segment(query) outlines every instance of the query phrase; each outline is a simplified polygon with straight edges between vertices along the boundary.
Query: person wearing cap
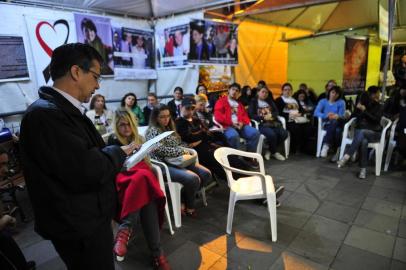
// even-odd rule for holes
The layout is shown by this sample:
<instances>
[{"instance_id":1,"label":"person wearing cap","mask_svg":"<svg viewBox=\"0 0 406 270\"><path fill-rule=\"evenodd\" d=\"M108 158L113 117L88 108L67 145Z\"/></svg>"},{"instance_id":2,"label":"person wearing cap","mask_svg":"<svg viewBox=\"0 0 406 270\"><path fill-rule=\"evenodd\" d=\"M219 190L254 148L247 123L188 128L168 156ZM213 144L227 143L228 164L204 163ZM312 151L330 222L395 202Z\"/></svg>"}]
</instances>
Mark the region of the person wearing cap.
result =
<instances>
[{"instance_id":1,"label":"person wearing cap","mask_svg":"<svg viewBox=\"0 0 406 270\"><path fill-rule=\"evenodd\" d=\"M225 130L224 133L230 146L236 149L240 149L240 137L246 139L247 152L255 152L257 147L260 135L259 131L250 125L250 119L242 103L237 101L238 96L241 88L237 82L230 85L228 91L228 95L221 98L215 103L214 114L215 120L222 125Z\"/></svg>"},{"instance_id":2,"label":"person wearing cap","mask_svg":"<svg viewBox=\"0 0 406 270\"><path fill-rule=\"evenodd\" d=\"M181 109L181 115L176 121L176 128L182 140L188 144L188 146L196 150L199 158L199 163L208 168L220 179L226 180L226 176L222 166L218 163L214 157L214 151L221 146L215 143L216 139L214 135L205 127L200 119L195 116L196 102L194 98L186 98L182 100Z\"/></svg>"}]
</instances>

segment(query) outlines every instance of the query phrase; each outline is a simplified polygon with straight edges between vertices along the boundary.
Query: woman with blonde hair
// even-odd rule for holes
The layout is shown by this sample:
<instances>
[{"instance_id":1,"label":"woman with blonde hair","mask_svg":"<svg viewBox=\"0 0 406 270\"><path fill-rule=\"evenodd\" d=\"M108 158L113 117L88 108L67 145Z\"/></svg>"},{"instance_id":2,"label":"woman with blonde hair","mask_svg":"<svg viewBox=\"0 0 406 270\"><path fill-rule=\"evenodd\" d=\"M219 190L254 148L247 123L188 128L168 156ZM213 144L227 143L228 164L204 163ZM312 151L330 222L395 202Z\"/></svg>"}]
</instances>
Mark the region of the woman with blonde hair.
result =
<instances>
[{"instance_id":1,"label":"woman with blonde hair","mask_svg":"<svg viewBox=\"0 0 406 270\"><path fill-rule=\"evenodd\" d=\"M144 233L146 239L153 256L153 265L154 269L171 269L162 251L160 241L160 228L163 222L163 212L165 204L165 198L158 181L151 168L148 158L143 158L145 159L126 171L119 173L116 178L116 187L118 194L118 198L120 209L117 219L120 223L113 250L116 255L118 260L123 260L127 252L127 245L131 235L134 225L140 220ZM143 142L142 138L138 133L135 117L129 110L123 109L116 111L114 119L114 134L108 139L108 144L113 145L121 145L135 144L139 148Z\"/></svg>"}]
</instances>

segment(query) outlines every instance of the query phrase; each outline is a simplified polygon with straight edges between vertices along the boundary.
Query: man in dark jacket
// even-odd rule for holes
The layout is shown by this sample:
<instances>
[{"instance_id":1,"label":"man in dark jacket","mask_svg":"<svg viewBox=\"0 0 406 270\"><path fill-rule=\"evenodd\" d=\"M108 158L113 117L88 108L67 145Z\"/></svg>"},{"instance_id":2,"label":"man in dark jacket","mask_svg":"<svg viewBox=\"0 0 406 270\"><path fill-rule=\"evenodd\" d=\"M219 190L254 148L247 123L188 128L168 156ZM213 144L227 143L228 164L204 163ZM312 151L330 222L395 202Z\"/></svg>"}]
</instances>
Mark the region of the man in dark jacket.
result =
<instances>
[{"instance_id":1,"label":"man in dark jacket","mask_svg":"<svg viewBox=\"0 0 406 270\"><path fill-rule=\"evenodd\" d=\"M183 98L183 90L181 87L177 86L174 90L173 92L174 98L170 101L167 104L170 110L171 116L174 121L179 117L181 116L181 105Z\"/></svg>"},{"instance_id":2,"label":"man in dark jacket","mask_svg":"<svg viewBox=\"0 0 406 270\"><path fill-rule=\"evenodd\" d=\"M69 269L114 269L112 249L112 238L111 221L116 209L116 194L114 180L127 155L134 151L134 146L106 146L91 121L86 117L81 103L89 101L92 95L99 87L102 58L96 50L88 45L76 43L60 46L53 51L50 67L50 74L54 82L53 87L41 87L39 91L39 99L29 106L22 120L20 140L24 174L35 216L35 229L43 238L51 240L56 250Z\"/></svg>"}]
</instances>

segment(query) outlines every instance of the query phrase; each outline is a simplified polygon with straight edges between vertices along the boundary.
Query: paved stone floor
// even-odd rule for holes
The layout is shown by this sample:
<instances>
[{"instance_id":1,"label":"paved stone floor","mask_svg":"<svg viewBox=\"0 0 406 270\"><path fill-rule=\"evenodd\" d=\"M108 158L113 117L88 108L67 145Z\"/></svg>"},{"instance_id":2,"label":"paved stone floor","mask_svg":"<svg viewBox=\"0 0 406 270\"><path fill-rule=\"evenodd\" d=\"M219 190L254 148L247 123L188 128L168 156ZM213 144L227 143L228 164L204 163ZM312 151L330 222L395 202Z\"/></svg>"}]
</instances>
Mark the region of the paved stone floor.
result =
<instances>
[{"instance_id":1,"label":"paved stone floor","mask_svg":"<svg viewBox=\"0 0 406 270\"><path fill-rule=\"evenodd\" d=\"M373 166L370 167L367 181L361 181L356 178L358 167L354 164L339 170L335 165L324 160L302 155L296 155L283 162L272 160L266 164L268 173L273 176L274 181L285 186L286 190L281 198L282 206L277 210L278 226L278 241L274 244L270 239L270 228L266 208L255 202L238 202L235 211L232 236L225 233L228 201L228 189L224 183L208 192L208 207L202 207L200 201L197 219L184 218L182 227L171 236L165 226L162 232L162 245L174 270L212 269L291 270L329 270L359 270L406 269L406 171L397 170L384 173L379 177L372 176ZM25 224L21 224L16 239L28 259L36 260L39 270L52 269L66 269L48 241L45 241L33 232L33 222ZM124 261L116 264L116 269L150 269L150 256L140 227L136 231L137 236L130 246L128 255Z\"/></svg>"}]
</instances>

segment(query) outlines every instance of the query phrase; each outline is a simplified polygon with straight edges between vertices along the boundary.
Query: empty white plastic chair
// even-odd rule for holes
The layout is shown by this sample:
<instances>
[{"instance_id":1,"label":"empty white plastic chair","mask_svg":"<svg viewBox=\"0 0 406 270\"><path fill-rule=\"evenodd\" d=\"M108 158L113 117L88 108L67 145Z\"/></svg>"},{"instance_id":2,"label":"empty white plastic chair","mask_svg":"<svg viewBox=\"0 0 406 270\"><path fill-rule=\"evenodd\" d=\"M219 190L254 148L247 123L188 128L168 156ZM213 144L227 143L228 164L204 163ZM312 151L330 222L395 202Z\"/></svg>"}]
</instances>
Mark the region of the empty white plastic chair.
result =
<instances>
[{"instance_id":1,"label":"empty white plastic chair","mask_svg":"<svg viewBox=\"0 0 406 270\"><path fill-rule=\"evenodd\" d=\"M226 147L221 147L216 150L214 154L215 158L222 166L226 173L227 177L228 185L230 189L230 193L228 211L226 232L231 235L232 229L232 225L235 205L238 200L266 199L270 219L272 238L273 242L277 241L277 230L276 207L276 195L272 177L265 174L264 164L262 156L257 153L247 152ZM230 166L228 158L229 155L234 155L251 158L255 158L259 164L259 172L255 171L248 171L235 168ZM247 175L247 177L242 177L237 180L233 178L232 172Z\"/></svg>"},{"instance_id":2,"label":"empty white plastic chair","mask_svg":"<svg viewBox=\"0 0 406 270\"><path fill-rule=\"evenodd\" d=\"M393 123L391 129L387 147L386 158L384 167L384 171L387 171L391 160L393 151L396 146L396 142L394 138L396 130L396 127L398 123L399 119L396 119Z\"/></svg>"}]
</instances>

